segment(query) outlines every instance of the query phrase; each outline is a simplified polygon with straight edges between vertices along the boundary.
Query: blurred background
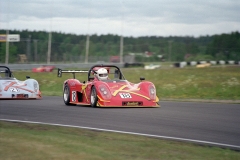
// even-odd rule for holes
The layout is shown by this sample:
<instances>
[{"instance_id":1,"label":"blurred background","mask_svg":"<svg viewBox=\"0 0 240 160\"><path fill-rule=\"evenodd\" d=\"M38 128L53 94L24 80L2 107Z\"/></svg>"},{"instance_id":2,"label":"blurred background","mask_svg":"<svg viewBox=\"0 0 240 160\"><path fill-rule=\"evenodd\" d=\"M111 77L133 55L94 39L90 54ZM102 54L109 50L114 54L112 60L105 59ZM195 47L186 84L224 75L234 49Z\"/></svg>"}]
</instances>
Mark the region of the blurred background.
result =
<instances>
[{"instance_id":1,"label":"blurred background","mask_svg":"<svg viewBox=\"0 0 240 160\"><path fill-rule=\"evenodd\" d=\"M149 36L145 36L136 38L130 37L124 37L124 44L122 49L123 63L144 62L161 62L198 61L225 60L225 61L229 60L240 61L240 32L231 32L233 33L219 35L195 37L171 37ZM117 35L107 34L109 35L91 35L89 42L88 58L86 59L86 49L87 40L86 35L66 34L56 32L52 32L50 63L105 63L105 62L120 63L120 42L121 38ZM22 30L24 31L11 30L10 34L19 34L21 38L19 42L9 42L9 63L47 63L49 42L48 35L49 33L41 31L34 31ZM1 42L0 45L0 63L5 63L6 51L6 43ZM6 30L0 30L0 34L6 33Z\"/></svg>"}]
</instances>

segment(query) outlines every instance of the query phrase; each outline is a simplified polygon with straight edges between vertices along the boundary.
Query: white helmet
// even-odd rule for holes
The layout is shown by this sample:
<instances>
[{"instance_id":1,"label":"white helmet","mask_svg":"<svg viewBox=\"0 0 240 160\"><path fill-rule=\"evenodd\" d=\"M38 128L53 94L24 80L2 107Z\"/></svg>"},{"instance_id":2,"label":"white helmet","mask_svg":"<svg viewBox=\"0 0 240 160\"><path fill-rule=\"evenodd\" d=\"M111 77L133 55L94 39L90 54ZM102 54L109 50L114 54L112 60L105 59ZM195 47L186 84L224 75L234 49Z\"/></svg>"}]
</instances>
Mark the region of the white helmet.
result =
<instances>
[{"instance_id":1,"label":"white helmet","mask_svg":"<svg viewBox=\"0 0 240 160\"><path fill-rule=\"evenodd\" d=\"M99 70L98 68L97 75L98 79L101 80L107 80L108 78L108 71L104 68L100 68Z\"/></svg>"}]
</instances>

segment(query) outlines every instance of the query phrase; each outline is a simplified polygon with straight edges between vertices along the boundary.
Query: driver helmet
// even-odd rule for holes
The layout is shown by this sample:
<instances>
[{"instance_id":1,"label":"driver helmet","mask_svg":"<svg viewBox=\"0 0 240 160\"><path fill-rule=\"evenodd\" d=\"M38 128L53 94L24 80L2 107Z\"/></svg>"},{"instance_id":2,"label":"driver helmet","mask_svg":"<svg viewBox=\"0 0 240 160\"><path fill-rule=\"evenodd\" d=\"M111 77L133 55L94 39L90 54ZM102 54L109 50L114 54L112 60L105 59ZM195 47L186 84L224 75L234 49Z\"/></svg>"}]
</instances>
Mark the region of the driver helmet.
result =
<instances>
[{"instance_id":1,"label":"driver helmet","mask_svg":"<svg viewBox=\"0 0 240 160\"><path fill-rule=\"evenodd\" d=\"M100 68L97 72L97 76L99 80L107 80L108 78L108 71L104 68Z\"/></svg>"}]
</instances>

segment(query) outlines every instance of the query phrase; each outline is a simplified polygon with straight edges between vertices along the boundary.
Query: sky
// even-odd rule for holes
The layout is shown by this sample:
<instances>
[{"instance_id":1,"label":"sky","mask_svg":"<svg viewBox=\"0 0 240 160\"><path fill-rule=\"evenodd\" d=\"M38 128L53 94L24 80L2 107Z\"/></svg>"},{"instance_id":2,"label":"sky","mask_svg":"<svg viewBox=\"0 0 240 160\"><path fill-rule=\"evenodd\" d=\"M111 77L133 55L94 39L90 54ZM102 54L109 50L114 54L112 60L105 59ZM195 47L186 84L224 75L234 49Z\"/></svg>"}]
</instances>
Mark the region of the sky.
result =
<instances>
[{"instance_id":1,"label":"sky","mask_svg":"<svg viewBox=\"0 0 240 160\"><path fill-rule=\"evenodd\" d=\"M170 36L190 36L195 37L235 32L240 32L240 0L0 0L0 29L17 30L43 31L68 33L80 35L94 34L101 35L111 34L118 35L122 35L126 37L155 36L161 36L165 37Z\"/></svg>"}]
</instances>

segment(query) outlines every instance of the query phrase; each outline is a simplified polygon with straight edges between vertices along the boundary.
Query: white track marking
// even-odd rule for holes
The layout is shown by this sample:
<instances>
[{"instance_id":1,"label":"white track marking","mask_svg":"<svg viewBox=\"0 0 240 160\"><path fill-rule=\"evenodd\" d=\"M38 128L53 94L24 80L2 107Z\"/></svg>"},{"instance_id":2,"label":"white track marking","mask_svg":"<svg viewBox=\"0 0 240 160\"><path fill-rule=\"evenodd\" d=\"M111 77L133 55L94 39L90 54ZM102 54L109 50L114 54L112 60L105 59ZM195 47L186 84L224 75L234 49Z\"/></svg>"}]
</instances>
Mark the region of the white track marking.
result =
<instances>
[{"instance_id":1,"label":"white track marking","mask_svg":"<svg viewBox=\"0 0 240 160\"><path fill-rule=\"evenodd\" d=\"M38 122L30 121L13 120L7 119L0 119L1 121L14 122L27 123L36 124L40 124L56 126L68 127L84 129L100 131L112 132L117 133L121 133L135 135L145 136L149 137L160 138L174 140L190 142L205 144L211 145L215 145L221 147L228 147L233 148L239 150L240 150L240 146L233 145L220 143L212 142L208 141L204 141L191 139L182 138L174 137L165 136L155 135L139 133L131 132L122 131L114 130L105 129L97 128L87 127L81 126L67 125L51 123Z\"/></svg>"}]
</instances>

